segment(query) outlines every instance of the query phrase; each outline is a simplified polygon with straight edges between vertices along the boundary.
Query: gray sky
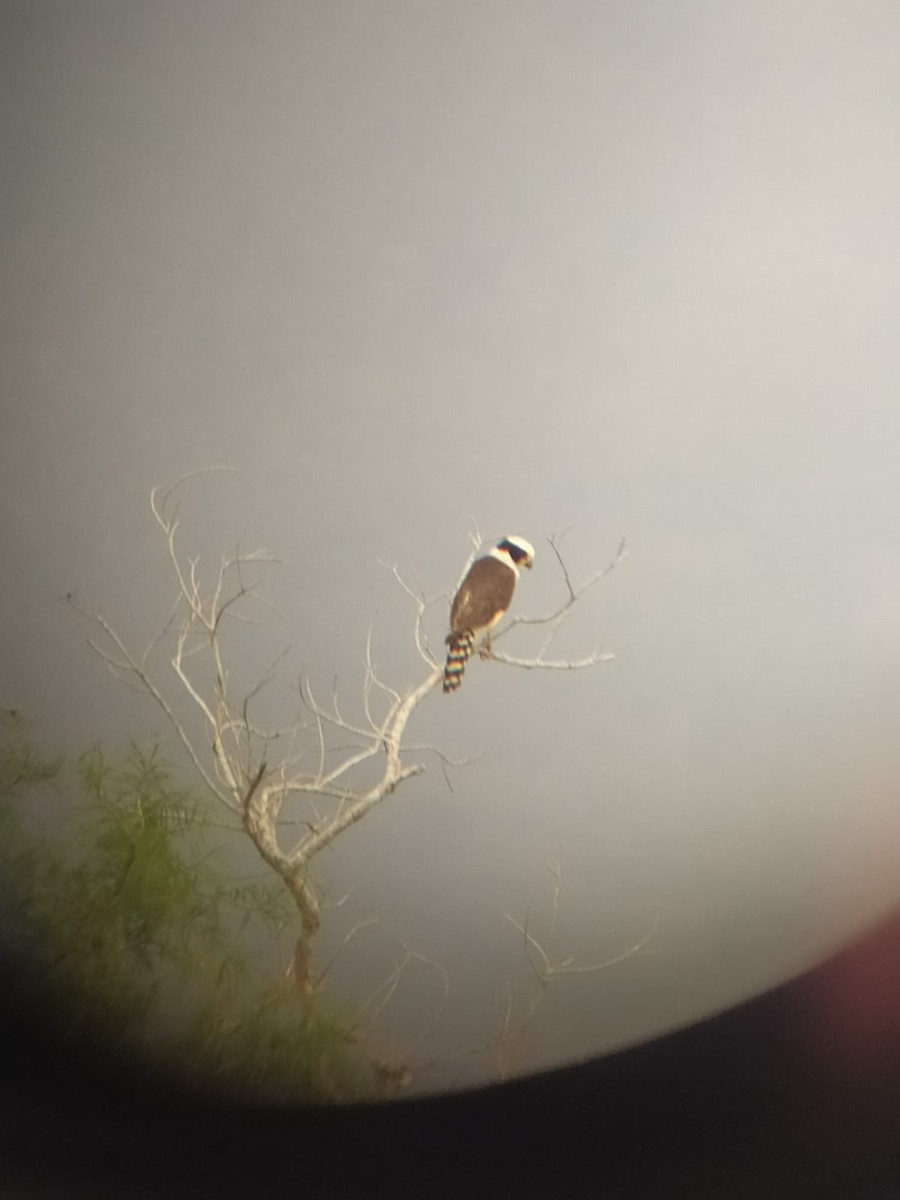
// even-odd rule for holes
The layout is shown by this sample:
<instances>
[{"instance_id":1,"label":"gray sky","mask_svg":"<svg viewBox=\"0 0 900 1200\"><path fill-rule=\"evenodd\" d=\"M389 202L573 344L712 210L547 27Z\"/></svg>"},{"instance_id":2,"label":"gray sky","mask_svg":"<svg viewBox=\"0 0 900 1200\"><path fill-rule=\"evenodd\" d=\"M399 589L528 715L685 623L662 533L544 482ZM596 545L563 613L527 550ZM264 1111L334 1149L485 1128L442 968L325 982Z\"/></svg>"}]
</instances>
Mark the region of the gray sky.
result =
<instances>
[{"instance_id":1,"label":"gray sky","mask_svg":"<svg viewBox=\"0 0 900 1200\"><path fill-rule=\"evenodd\" d=\"M473 518L487 536L521 532L538 546L537 568L519 586L519 611L542 611L560 592L545 537L571 527L564 546L576 578L604 564L625 535L631 556L576 612L561 648L589 653L599 632L617 659L586 674L532 674L474 663L457 697L429 696L412 733L458 756L481 755L446 787L438 768L403 787L326 856L321 878L355 894L325 936L338 940L353 920L376 913L382 924L335 969L334 990L359 996L385 975L402 940L446 966L452 986L440 1033L419 1057L459 1053L495 1035L508 981L524 1004L528 975L506 912L546 921L553 886L544 861L559 858L565 880L554 952L588 961L619 952L659 922L653 955L550 989L528 1063L563 1061L646 1037L771 986L821 956L898 900L900 589L898 330L900 263L900 11L892 0L809 4L704 2L254 3L32 0L3 7L4 328L0 620L4 701L32 712L48 738L74 748L101 734L108 743L161 728L150 705L113 684L84 645L86 632L59 597L71 589L138 643L164 618L173 592L147 502L150 487L212 463L234 463L243 473L191 482L184 501L189 542L211 562L235 545L265 545L287 563L267 586L282 615L238 648L235 667L252 675L269 649L291 643L295 656L271 702L285 705L300 660L326 693L336 673L349 700L357 691L368 622L381 670L398 687L416 680L408 604L378 561L395 562L435 594L456 582ZM416 1036L435 983L422 972L384 1018L400 1051ZM477 1056L421 1076L420 1088L488 1078L493 1063Z\"/></svg>"}]
</instances>

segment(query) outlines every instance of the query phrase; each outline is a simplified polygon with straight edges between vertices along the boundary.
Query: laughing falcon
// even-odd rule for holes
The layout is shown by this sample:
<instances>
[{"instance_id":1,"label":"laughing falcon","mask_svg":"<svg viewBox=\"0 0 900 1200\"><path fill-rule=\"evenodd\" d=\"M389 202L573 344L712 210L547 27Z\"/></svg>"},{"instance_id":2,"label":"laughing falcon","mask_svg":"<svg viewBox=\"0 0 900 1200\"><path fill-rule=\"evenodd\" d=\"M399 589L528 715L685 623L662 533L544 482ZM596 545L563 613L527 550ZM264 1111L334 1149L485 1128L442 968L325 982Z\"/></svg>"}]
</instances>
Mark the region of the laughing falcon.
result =
<instances>
[{"instance_id":1,"label":"laughing falcon","mask_svg":"<svg viewBox=\"0 0 900 1200\"><path fill-rule=\"evenodd\" d=\"M474 562L461 583L452 603L450 618L450 632L446 639L448 651L443 677L443 692L455 692L460 686L467 662L478 639L489 632L503 617L511 603L520 567L532 568L535 550L526 540L518 536L509 536L500 541L485 555Z\"/></svg>"}]
</instances>

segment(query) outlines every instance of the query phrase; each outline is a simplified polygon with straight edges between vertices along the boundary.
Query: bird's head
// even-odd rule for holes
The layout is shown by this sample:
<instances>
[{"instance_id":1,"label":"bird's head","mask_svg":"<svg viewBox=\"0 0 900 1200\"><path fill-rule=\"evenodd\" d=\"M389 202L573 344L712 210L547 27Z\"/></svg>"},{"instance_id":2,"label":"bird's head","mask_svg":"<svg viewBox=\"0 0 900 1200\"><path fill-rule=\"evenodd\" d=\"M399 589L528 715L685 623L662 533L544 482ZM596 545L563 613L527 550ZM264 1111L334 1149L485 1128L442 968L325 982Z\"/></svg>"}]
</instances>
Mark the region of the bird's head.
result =
<instances>
[{"instance_id":1,"label":"bird's head","mask_svg":"<svg viewBox=\"0 0 900 1200\"><path fill-rule=\"evenodd\" d=\"M532 568L534 562L535 552L531 544L523 538L517 535L504 537L497 545L496 549L499 553L507 556L514 566L518 568L524 567L528 569Z\"/></svg>"}]
</instances>

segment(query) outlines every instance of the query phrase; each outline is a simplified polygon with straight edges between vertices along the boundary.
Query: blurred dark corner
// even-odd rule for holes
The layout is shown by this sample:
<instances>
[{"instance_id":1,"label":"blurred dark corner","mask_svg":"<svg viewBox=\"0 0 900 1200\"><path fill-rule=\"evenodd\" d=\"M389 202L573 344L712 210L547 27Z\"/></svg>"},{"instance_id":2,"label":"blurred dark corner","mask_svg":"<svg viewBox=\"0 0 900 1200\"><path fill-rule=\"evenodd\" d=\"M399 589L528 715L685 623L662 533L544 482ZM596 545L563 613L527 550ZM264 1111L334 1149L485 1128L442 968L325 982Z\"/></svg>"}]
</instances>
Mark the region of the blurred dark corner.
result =
<instances>
[{"instance_id":1,"label":"blurred dark corner","mask_svg":"<svg viewBox=\"0 0 900 1200\"><path fill-rule=\"evenodd\" d=\"M75 1047L57 1044L33 1017L4 1010L2 1032L2 1155L0 1195L40 1197L295 1195L299 1197L379 1196L612 1197L625 1196L900 1197L900 914L839 956L781 988L698 1025L595 1062L498 1088L370 1109L312 1110L239 1110L191 1100Z\"/></svg>"}]
</instances>

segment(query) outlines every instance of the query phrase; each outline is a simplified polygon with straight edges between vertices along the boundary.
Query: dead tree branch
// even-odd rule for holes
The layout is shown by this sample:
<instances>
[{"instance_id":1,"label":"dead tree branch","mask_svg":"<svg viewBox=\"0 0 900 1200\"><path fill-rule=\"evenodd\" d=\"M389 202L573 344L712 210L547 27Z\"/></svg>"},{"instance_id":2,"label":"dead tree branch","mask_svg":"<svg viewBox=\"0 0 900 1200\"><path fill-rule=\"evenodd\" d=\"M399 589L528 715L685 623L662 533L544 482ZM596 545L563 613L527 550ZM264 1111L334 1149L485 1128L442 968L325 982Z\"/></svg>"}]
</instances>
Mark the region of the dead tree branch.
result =
<instances>
[{"instance_id":1,"label":"dead tree branch","mask_svg":"<svg viewBox=\"0 0 900 1200\"><path fill-rule=\"evenodd\" d=\"M523 922L509 913L504 917L522 936L524 953L533 976L533 986L522 1016L515 1021L511 988L507 987L507 1001L500 1036L497 1043L498 1065L500 1078L506 1078L511 1074L524 1041L550 986L563 977L595 974L621 964L631 959L654 952L649 947L658 930L660 915L657 911L651 928L643 937L617 954L586 963L582 962L573 954L556 960L530 928L528 916ZM550 934L554 933L562 892L561 868L558 862L546 864L554 879L550 924Z\"/></svg>"},{"instance_id":2,"label":"dead tree branch","mask_svg":"<svg viewBox=\"0 0 900 1200\"><path fill-rule=\"evenodd\" d=\"M604 567L594 573L578 586L573 585L569 571L561 553L559 537L551 536L547 540L561 571L566 594L561 604L554 611L542 616L515 615L497 634L492 635L490 645L482 651L482 657L527 670L554 670L571 671L584 669L614 659L611 652L602 652L598 647L589 655L574 660L548 659L545 654L576 603L592 588L613 571L628 556L624 540L620 543L615 557ZM495 651L496 643L518 626L546 626L548 632L542 648L536 656L529 658L517 657Z\"/></svg>"},{"instance_id":3,"label":"dead tree branch","mask_svg":"<svg viewBox=\"0 0 900 1200\"><path fill-rule=\"evenodd\" d=\"M395 995L406 972L415 964L430 968L438 974L442 984L440 997L436 1006L431 1007L427 1026L402 1052L380 1057L369 1055L381 1087L392 1090L408 1085L412 1078L411 1059L421 1044L436 1033L443 1009L449 995L449 978L446 971L440 964L402 944L403 956L390 973L367 999L357 1014L357 1023L363 1026L365 1041L370 1037L381 1014Z\"/></svg>"}]
</instances>

